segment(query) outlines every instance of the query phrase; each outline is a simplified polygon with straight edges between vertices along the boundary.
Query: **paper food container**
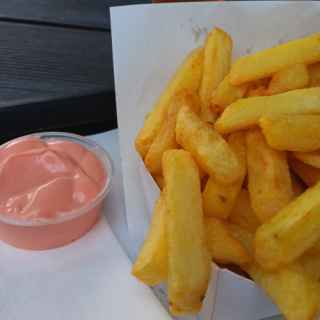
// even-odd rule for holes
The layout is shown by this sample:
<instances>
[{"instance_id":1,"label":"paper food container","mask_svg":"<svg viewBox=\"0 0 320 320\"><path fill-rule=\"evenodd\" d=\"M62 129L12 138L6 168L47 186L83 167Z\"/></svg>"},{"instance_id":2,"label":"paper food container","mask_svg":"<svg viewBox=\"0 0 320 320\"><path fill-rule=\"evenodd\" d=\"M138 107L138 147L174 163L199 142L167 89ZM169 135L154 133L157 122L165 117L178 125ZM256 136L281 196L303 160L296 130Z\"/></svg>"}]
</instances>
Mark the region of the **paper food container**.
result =
<instances>
[{"instance_id":1,"label":"paper food container","mask_svg":"<svg viewBox=\"0 0 320 320\"><path fill-rule=\"evenodd\" d=\"M215 26L222 28L230 34L234 42L234 58L248 53L315 32L320 31L320 3L314 2L228 2L220 3L202 2L195 3L128 6L111 8L111 22L113 49L115 83L120 140L127 220L130 237L136 251L131 254L136 255L142 243L149 224L151 212L159 191L151 176L149 175L134 148L134 140L143 123L145 115L149 112L178 66L190 50L203 44L207 32ZM279 314L277 308L253 282L228 270L221 269L213 265L213 274L202 311L198 316L184 318L186 319L217 320L257 320ZM165 294L162 287L154 291L161 299Z\"/></svg>"}]
</instances>

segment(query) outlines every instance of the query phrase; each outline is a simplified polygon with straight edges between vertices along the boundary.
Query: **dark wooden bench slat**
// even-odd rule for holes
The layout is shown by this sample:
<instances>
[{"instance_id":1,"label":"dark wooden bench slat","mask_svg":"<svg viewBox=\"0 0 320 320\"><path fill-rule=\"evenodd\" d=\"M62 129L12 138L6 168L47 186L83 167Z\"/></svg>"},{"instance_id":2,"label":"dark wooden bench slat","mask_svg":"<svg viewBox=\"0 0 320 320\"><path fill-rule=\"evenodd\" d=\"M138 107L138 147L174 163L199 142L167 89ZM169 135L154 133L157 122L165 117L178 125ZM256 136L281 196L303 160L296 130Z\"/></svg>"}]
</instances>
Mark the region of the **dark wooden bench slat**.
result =
<instances>
[{"instance_id":1,"label":"dark wooden bench slat","mask_svg":"<svg viewBox=\"0 0 320 320\"><path fill-rule=\"evenodd\" d=\"M20 19L32 22L33 21L83 27L105 29L111 30L110 29L109 7L111 6L150 3L150 0L4 0L0 2L0 18L9 19Z\"/></svg>"},{"instance_id":2,"label":"dark wooden bench slat","mask_svg":"<svg viewBox=\"0 0 320 320\"><path fill-rule=\"evenodd\" d=\"M52 98L49 101L47 96L37 99L34 98L15 100L8 104L0 103L0 143L1 143L18 136L34 132L43 131L69 131L79 133L87 134L103 130L109 130L117 127L117 123L113 92L94 92L81 95L59 98Z\"/></svg>"},{"instance_id":3,"label":"dark wooden bench slat","mask_svg":"<svg viewBox=\"0 0 320 320\"><path fill-rule=\"evenodd\" d=\"M106 32L91 31L68 28L61 28L27 24L0 22L0 50L1 54L0 65L0 140L3 141L25 133L43 130L58 130L63 127L69 129L89 126L93 127L94 123L104 124L104 128L110 129L116 127L116 115L113 88L112 55L110 33Z\"/></svg>"},{"instance_id":4,"label":"dark wooden bench slat","mask_svg":"<svg viewBox=\"0 0 320 320\"><path fill-rule=\"evenodd\" d=\"M110 34L106 33L82 30L57 28L45 26L37 26L4 22L0 22L1 35L0 40L0 50L1 54L0 65L0 88L17 89L42 93L64 93L68 94L92 90L113 90L112 56ZM0 99L4 98L2 94L0 89Z\"/></svg>"},{"instance_id":5,"label":"dark wooden bench slat","mask_svg":"<svg viewBox=\"0 0 320 320\"><path fill-rule=\"evenodd\" d=\"M106 0L26 0L10 0L8 1L1 1L0 6L0 17L8 18L32 20L50 22L71 25L76 25L92 27L107 28L106 16L107 14Z\"/></svg>"}]
</instances>

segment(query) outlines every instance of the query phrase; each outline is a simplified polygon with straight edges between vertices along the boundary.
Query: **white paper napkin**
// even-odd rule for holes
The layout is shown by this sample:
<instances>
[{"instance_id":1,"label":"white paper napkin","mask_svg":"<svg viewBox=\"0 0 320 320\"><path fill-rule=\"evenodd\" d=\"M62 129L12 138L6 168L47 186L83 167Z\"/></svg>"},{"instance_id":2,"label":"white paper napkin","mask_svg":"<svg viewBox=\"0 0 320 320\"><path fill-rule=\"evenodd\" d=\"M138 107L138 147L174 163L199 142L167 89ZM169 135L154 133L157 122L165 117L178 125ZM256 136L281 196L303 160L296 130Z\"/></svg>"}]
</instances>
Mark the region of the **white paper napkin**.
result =
<instances>
[{"instance_id":1,"label":"white paper napkin","mask_svg":"<svg viewBox=\"0 0 320 320\"><path fill-rule=\"evenodd\" d=\"M150 289L142 285L130 275L131 263L117 241L104 217L87 235L71 244L61 248L45 251L28 251L17 249L0 242L0 320L7 320L37 319L53 320L94 320L151 319L171 319L167 313L152 293ZM107 210L113 210L115 214L123 214L123 206L111 193L108 199ZM108 140L108 134L99 135L98 140ZM115 183L121 185L121 180ZM118 175L114 179L121 179Z\"/></svg>"}]
</instances>

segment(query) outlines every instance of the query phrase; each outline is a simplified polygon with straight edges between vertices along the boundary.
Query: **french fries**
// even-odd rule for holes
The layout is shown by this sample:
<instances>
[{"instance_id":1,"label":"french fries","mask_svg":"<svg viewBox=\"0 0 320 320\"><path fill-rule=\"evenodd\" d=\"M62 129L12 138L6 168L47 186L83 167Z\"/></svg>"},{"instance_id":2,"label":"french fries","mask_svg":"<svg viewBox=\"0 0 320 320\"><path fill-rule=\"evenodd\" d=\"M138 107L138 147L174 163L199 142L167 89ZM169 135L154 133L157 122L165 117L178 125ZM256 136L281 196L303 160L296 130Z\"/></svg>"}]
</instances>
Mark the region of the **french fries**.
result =
<instances>
[{"instance_id":1,"label":"french fries","mask_svg":"<svg viewBox=\"0 0 320 320\"><path fill-rule=\"evenodd\" d=\"M308 250L306 254L309 254L313 256L319 256L320 258L320 242L319 240L314 244L316 245L314 245Z\"/></svg>"},{"instance_id":2,"label":"french fries","mask_svg":"<svg viewBox=\"0 0 320 320\"><path fill-rule=\"evenodd\" d=\"M240 178L240 174L239 170L240 166L238 159L225 140L208 124L204 122L189 108L183 107L179 112L176 127L176 137L177 141L182 147L191 152L199 165L203 170L218 181L226 184L234 182Z\"/></svg>"},{"instance_id":3,"label":"french fries","mask_svg":"<svg viewBox=\"0 0 320 320\"><path fill-rule=\"evenodd\" d=\"M153 175L161 175L162 171L161 163L163 154L166 150L179 148L175 137L175 131L177 114L182 106L188 106L196 112L199 112L200 104L199 97L195 94L191 92L187 91L182 91L173 96L172 100L170 101L167 113L166 121L163 123L159 132L153 141L146 155L144 160L145 164L149 171Z\"/></svg>"},{"instance_id":4,"label":"french fries","mask_svg":"<svg viewBox=\"0 0 320 320\"><path fill-rule=\"evenodd\" d=\"M306 164L316 168L320 168L320 150L312 152L294 152L293 154L295 158Z\"/></svg>"},{"instance_id":5,"label":"french fries","mask_svg":"<svg viewBox=\"0 0 320 320\"><path fill-rule=\"evenodd\" d=\"M167 279L168 267L168 254L166 228L166 224L167 210L164 196L162 193L155 206L150 228L147 236L132 269L132 274L140 280L149 285L153 286L159 284Z\"/></svg>"},{"instance_id":6,"label":"french fries","mask_svg":"<svg viewBox=\"0 0 320 320\"><path fill-rule=\"evenodd\" d=\"M203 74L199 92L202 104L201 113L201 118L202 120L214 123L216 116L210 108L212 91L216 89L219 84L230 70L232 47L232 40L228 34L219 28L214 28L209 34L206 41L204 52Z\"/></svg>"},{"instance_id":7,"label":"french fries","mask_svg":"<svg viewBox=\"0 0 320 320\"><path fill-rule=\"evenodd\" d=\"M154 178L158 186L161 190L164 188L164 180L162 175L158 175L154 176Z\"/></svg>"},{"instance_id":8,"label":"french fries","mask_svg":"<svg viewBox=\"0 0 320 320\"><path fill-rule=\"evenodd\" d=\"M282 266L288 264L296 259L313 246L320 238L320 183L317 183L315 186L310 188L293 201L270 220L258 228L255 237L255 257L257 262L265 269L273 270Z\"/></svg>"},{"instance_id":9,"label":"french fries","mask_svg":"<svg viewBox=\"0 0 320 320\"><path fill-rule=\"evenodd\" d=\"M234 86L230 84L230 75L227 75L220 83L215 91L214 89L213 91L211 103L211 109L215 112L220 112L224 110L228 105L241 98L244 97L248 87L248 84L244 84L239 86Z\"/></svg>"},{"instance_id":10,"label":"french fries","mask_svg":"<svg viewBox=\"0 0 320 320\"><path fill-rule=\"evenodd\" d=\"M285 153L283 152L271 149L267 144L260 130L256 129L248 131L246 135L247 151L248 179L248 187L250 195L252 207L261 222L265 222L268 220L288 204L293 197L293 194L289 169Z\"/></svg>"},{"instance_id":11,"label":"french fries","mask_svg":"<svg viewBox=\"0 0 320 320\"><path fill-rule=\"evenodd\" d=\"M237 130L246 129L253 126L258 125L260 118L268 116L304 114L320 114L320 87L315 88L299 89L271 96L263 97L256 97L241 99L233 103L226 108L219 119L216 121L215 126L216 130L222 134L226 134Z\"/></svg>"},{"instance_id":12,"label":"french fries","mask_svg":"<svg viewBox=\"0 0 320 320\"><path fill-rule=\"evenodd\" d=\"M320 63L316 63L309 66L308 70L309 70L310 83L310 87L319 87L320 85Z\"/></svg>"},{"instance_id":13,"label":"french fries","mask_svg":"<svg viewBox=\"0 0 320 320\"><path fill-rule=\"evenodd\" d=\"M209 178L203 193L203 204L204 212L206 216L212 216L224 219L228 217L231 211L234 207L236 199L241 189L246 173L246 161L245 138L244 133L240 132L229 135L228 142L231 149L237 157L240 165L239 170L240 176L237 181L231 184L225 184L218 181L212 177Z\"/></svg>"},{"instance_id":14,"label":"french fries","mask_svg":"<svg viewBox=\"0 0 320 320\"><path fill-rule=\"evenodd\" d=\"M153 108L153 110L145 120L144 126L141 128L135 141L136 148L142 158L144 158L151 145L151 144L159 131L165 119L170 102L173 96L180 91L187 90L195 93L199 88L202 75L203 61L203 48L198 48L191 52L180 66Z\"/></svg>"},{"instance_id":15,"label":"french fries","mask_svg":"<svg viewBox=\"0 0 320 320\"><path fill-rule=\"evenodd\" d=\"M169 117L168 120L162 124L162 126L157 136L156 136L146 154L144 162L150 173L154 175L161 175L162 171L162 167L161 162L163 153L167 150L173 149L177 149L178 145L175 138L175 119Z\"/></svg>"},{"instance_id":16,"label":"french fries","mask_svg":"<svg viewBox=\"0 0 320 320\"><path fill-rule=\"evenodd\" d=\"M258 265L254 264L248 267L246 270L256 283L260 285L277 305L287 320L310 320L315 318L319 310L319 295L320 289L319 284L309 277L308 275L298 263L294 263L273 272L266 271Z\"/></svg>"},{"instance_id":17,"label":"french fries","mask_svg":"<svg viewBox=\"0 0 320 320\"><path fill-rule=\"evenodd\" d=\"M320 281L320 255L315 256L314 254L309 254L309 253L304 255L298 260L300 264L301 264L304 271L308 276L316 282L319 283Z\"/></svg>"},{"instance_id":18,"label":"french fries","mask_svg":"<svg viewBox=\"0 0 320 320\"><path fill-rule=\"evenodd\" d=\"M211 261L243 276L248 275L266 291L282 312L287 320L312 320L320 310L320 84L320 33L296 40L238 59L230 69L232 42L230 36L216 27L209 33L204 47L192 51L179 68L147 118L135 141L136 147L146 166L161 190L160 197L155 206L150 229L132 270L133 275L148 285L156 285L167 282L170 311L175 316L199 313L210 279Z\"/></svg>"},{"instance_id":19,"label":"french fries","mask_svg":"<svg viewBox=\"0 0 320 320\"><path fill-rule=\"evenodd\" d=\"M279 150L284 150L302 152L309 152L314 151L320 148L320 115L312 115L314 114L304 115L300 114L298 115L287 115L265 116L260 119L259 124L268 143L273 148Z\"/></svg>"},{"instance_id":20,"label":"french fries","mask_svg":"<svg viewBox=\"0 0 320 320\"><path fill-rule=\"evenodd\" d=\"M320 179L320 169L315 168L304 163L292 157L290 157L289 162L290 167L297 176L300 177L303 182L308 186L312 186L316 184Z\"/></svg>"},{"instance_id":21,"label":"french fries","mask_svg":"<svg viewBox=\"0 0 320 320\"><path fill-rule=\"evenodd\" d=\"M255 262L245 264L241 266L251 277L257 284L261 286L276 304L287 320L292 320L313 319L319 310L320 286L316 279L320 272L315 267L320 265L318 262L310 259L303 256L299 261L271 272L265 270ZM228 225L229 229L233 236L239 240L249 253L253 253L253 234L242 228L236 225Z\"/></svg>"},{"instance_id":22,"label":"french fries","mask_svg":"<svg viewBox=\"0 0 320 320\"><path fill-rule=\"evenodd\" d=\"M211 217L205 219L205 223L207 239L209 251L213 260L218 263L227 264L232 264L241 265L249 263L251 260L251 258L244 247L242 245L237 239L233 237L225 223L215 218Z\"/></svg>"},{"instance_id":23,"label":"french fries","mask_svg":"<svg viewBox=\"0 0 320 320\"><path fill-rule=\"evenodd\" d=\"M304 64L295 64L297 65L290 66L286 68L281 70L274 74L269 84L268 89L268 94L271 95L288 91L307 87L309 83L309 74L307 66Z\"/></svg>"},{"instance_id":24,"label":"french fries","mask_svg":"<svg viewBox=\"0 0 320 320\"><path fill-rule=\"evenodd\" d=\"M246 189L242 189L236 200L233 210L232 210L228 219L230 222L253 233L255 232L257 228L260 224L260 222L257 217L251 206L249 193Z\"/></svg>"},{"instance_id":25,"label":"french fries","mask_svg":"<svg viewBox=\"0 0 320 320\"><path fill-rule=\"evenodd\" d=\"M254 238L254 232L249 231L249 230L238 225L237 224L227 223L226 225L229 231L235 239L237 239L242 245L246 250L247 254L250 256L250 261L249 259L250 264L254 262L253 258L254 258L253 242ZM243 263L242 268L244 265Z\"/></svg>"},{"instance_id":26,"label":"french fries","mask_svg":"<svg viewBox=\"0 0 320 320\"><path fill-rule=\"evenodd\" d=\"M165 194L166 203L168 208L167 223L168 251L168 290L170 309L173 314L194 313L199 311L207 289L210 273L210 260L206 245L203 217L199 174L197 166L189 152L182 150L169 150L164 153L163 158L163 171L166 189Z\"/></svg>"},{"instance_id":27,"label":"french fries","mask_svg":"<svg viewBox=\"0 0 320 320\"><path fill-rule=\"evenodd\" d=\"M233 207L238 194L241 188L240 180L235 182L231 184L223 184L217 181L213 178L209 178L204 189L203 194L203 207L205 216L211 217L215 217L223 219L226 219L229 215Z\"/></svg>"},{"instance_id":28,"label":"french fries","mask_svg":"<svg viewBox=\"0 0 320 320\"><path fill-rule=\"evenodd\" d=\"M263 79L259 79L253 82L248 83L248 88L247 92L245 96L246 98L249 97L264 96L268 95L267 89L269 84L270 80L269 78L261 78ZM244 85L246 84L241 84Z\"/></svg>"},{"instance_id":29,"label":"french fries","mask_svg":"<svg viewBox=\"0 0 320 320\"><path fill-rule=\"evenodd\" d=\"M316 33L304 38L293 40L283 44L267 49L258 52L250 55L239 58L232 67L230 73L230 81L232 85L237 85L269 76L287 67L297 64L311 64L320 61L320 33Z\"/></svg>"},{"instance_id":30,"label":"french fries","mask_svg":"<svg viewBox=\"0 0 320 320\"><path fill-rule=\"evenodd\" d=\"M247 96L248 97L267 96L266 95L268 94L267 90L268 89L263 86L259 86L257 87L253 87L248 89Z\"/></svg>"}]
</instances>

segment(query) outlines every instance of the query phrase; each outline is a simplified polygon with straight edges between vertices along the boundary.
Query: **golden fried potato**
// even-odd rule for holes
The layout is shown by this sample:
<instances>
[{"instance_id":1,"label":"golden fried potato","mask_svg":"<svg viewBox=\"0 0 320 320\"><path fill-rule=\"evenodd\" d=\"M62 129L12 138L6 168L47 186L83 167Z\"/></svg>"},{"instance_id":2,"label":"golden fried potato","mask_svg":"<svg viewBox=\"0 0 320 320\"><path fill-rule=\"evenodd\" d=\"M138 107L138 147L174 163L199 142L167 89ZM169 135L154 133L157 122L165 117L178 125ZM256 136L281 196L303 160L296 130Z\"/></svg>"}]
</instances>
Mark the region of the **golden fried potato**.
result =
<instances>
[{"instance_id":1,"label":"golden fried potato","mask_svg":"<svg viewBox=\"0 0 320 320\"><path fill-rule=\"evenodd\" d=\"M235 182L231 184L223 184L219 182L213 178L209 178L205 186L203 193L203 207L205 216L210 217L214 217L222 219L226 219L229 215L235 203L237 196L240 191L241 187L240 180Z\"/></svg>"},{"instance_id":2,"label":"golden fried potato","mask_svg":"<svg viewBox=\"0 0 320 320\"><path fill-rule=\"evenodd\" d=\"M255 213L252 208L250 200L249 193L246 189L242 189L236 200L234 207L229 216L228 221L232 223L253 233L255 232L260 223Z\"/></svg>"},{"instance_id":3,"label":"golden fried potato","mask_svg":"<svg viewBox=\"0 0 320 320\"><path fill-rule=\"evenodd\" d=\"M247 147L248 184L252 208L261 222L265 222L275 215L278 211L285 207L293 198L293 193L290 174L285 152L271 149L267 144L260 130L256 129L247 131L246 137Z\"/></svg>"},{"instance_id":4,"label":"golden fried potato","mask_svg":"<svg viewBox=\"0 0 320 320\"><path fill-rule=\"evenodd\" d=\"M258 80L247 83L242 84L242 86L245 85L247 85L247 89L246 93L244 97L246 98L251 97L264 96L268 95L267 90L270 80L270 78L261 78L263 79L258 79Z\"/></svg>"},{"instance_id":5,"label":"golden fried potato","mask_svg":"<svg viewBox=\"0 0 320 320\"><path fill-rule=\"evenodd\" d=\"M205 231L204 227L199 172L196 164L189 152L182 150L169 150L164 153L163 158L163 172L166 186L165 195L166 203L168 208L167 223L168 251L168 293L171 312L175 314L183 314L195 313L199 311L208 285L210 274L210 257L206 247Z\"/></svg>"},{"instance_id":6,"label":"golden fried potato","mask_svg":"<svg viewBox=\"0 0 320 320\"><path fill-rule=\"evenodd\" d=\"M227 107L215 124L216 130L222 134L230 133L237 130L244 129L257 125L259 122L260 118L268 116L303 114L320 114L320 87L318 88L311 88L299 89L271 96L255 97L238 100Z\"/></svg>"},{"instance_id":7,"label":"golden fried potato","mask_svg":"<svg viewBox=\"0 0 320 320\"><path fill-rule=\"evenodd\" d=\"M173 96L178 92L185 90L192 92L197 92L199 88L202 75L203 63L203 48L199 48L194 50L190 53L179 67L175 74L168 84L166 88L154 106L153 110L145 120L144 126L140 130L136 138L135 143L136 148L142 158L144 158L152 143L159 131L166 117L169 104Z\"/></svg>"},{"instance_id":8,"label":"golden fried potato","mask_svg":"<svg viewBox=\"0 0 320 320\"><path fill-rule=\"evenodd\" d=\"M203 193L203 206L204 212L206 216L212 216L223 219L227 218L234 207L237 197L241 189L246 173L246 157L245 136L243 132L238 132L231 134L228 138L228 142L231 149L237 157L240 165L239 171L241 175L238 180L231 184L226 185L218 181L212 177L209 178Z\"/></svg>"},{"instance_id":9,"label":"golden fried potato","mask_svg":"<svg viewBox=\"0 0 320 320\"><path fill-rule=\"evenodd\" d=\"M177 141L182 147L190 152L196 160L200 167L207 173L218 181L226 184L234 182L240 178L241 172L239 171L240 167L238 159L225 140L208 124L203 121L189 108L183 106L178 115L176 127L176 137Z\"/></svg>"},{"instance_id":10,"label":"golden fried potato","mask_svg":"<svg viewBox=\"0 0 320 320\"><path fill-rule=\"evenodd\" d=\"M132 269L132 274L144 283L152 286L158 284L167 279L168 269L168 253L166 229L166 224L167 210L163 193L160 197L155 206L151 223L147 236Z\"/></svg>"},{"instance_id":11,"label":"golden fried potato","mask_svg":"<svg viewBox=\"0 0 320 320\"><path fill-rule=\"evenodd\" d=\"M318 267L320 262L305 258L305 254L299 261L286 266L272 272L265 270L256 263L249 264L241 266L251 277L256 283L262 287L270 297L277 305L287 320L311 320L319 309L319 284L316 279L319 274L319 269L315 269L318 264ZM247 252L253 252L253 234L248 232L244 229L242 229L235 225L229 225L229 229L234 237L238 239L247 250Z\"/></svg>"},{"instance_id":12,"label":"golden fried potato","mask_svg":"<svg viewBox=\"0 0 320 320\"><path fill-rule=\"evenodd\" d=\"M250 258L250 262L253 262L254 253L253 244L254 236L254 232L252 232L247 229L235 224L230 223L226 223L227 228L234 238L238 240L246 250L247 254L249 254Z\"/></svg>"},{"instance_id":13,"label":"golden fried potato","mask_svg":"<svg viewBox=\"0 0 320 320\"><path fill-rule=\"evenodd\" d=\"M268 95L267 89L270 81L270 78L263 78L252 82L247 83L248 88L246 93L245 98L251 97L264 96ZM246 85L244 84L243 84L241 85Z\"/></svg>"},{"instance_id":14,"label":"golden fried potato","mask_svg":"<svg viewBox=\"0 0 320 320\"><path fill-rule=\"evenodd\" d=\"M161 190L164 188L164 180L162 175L156 175L155 177L154 175L154 180L155 180L158 186Z\"/></svg>"},{"instance_id":15,"label":"golden fried potato","mask_svg":"<svg viewBox=\"0 0 320 320\"><path fill-rule=\"evenodd\" d=\"M311 320L315 318L319 310L319 294L320 290L319 283L310 278L308 274L299 263L294 263L273 272L266 271L256 264L254 264L246 268L247 273L251 276L256 283L261 286L276 304L287 320Z\"/></svg>"},{"instance_id":16,"label":"golden fried potato","mask_svg":"<svg viewBox=\"0 0 320 320\"><path fill-rule=\"evenodd\" d=\"M250 87L255 87L257 88L262 86L263 87L267 88L270 82L271 78L270 77L266 77L264 78L258 79L254 81L249 83Z\"/></svg>"},{"instance_id":17,"label":"golden fried potato","mask_svg":"<svg viewBox=\"0 0 320 320\"><path fill-rule=\"evenodd\" d=\"M282 266L288 264L296 259L309 249L315 245L320 238L320 183L317 183L315 186L308 189L291 203L279 212L270 220L257 229L255 239L255 257L257 262L265 269L273 270Z\"/></svg>"},{"instance_id":18,"label":"golden fried potato","mask_svg":"<svg viewBox=\"0 0 320 320\"><path fill-rule=\"evenodd\" d=\"M268 91L268 95L272 95L288 91L307 87L309 83L309 74L307 66L304 64L296 64L283 69L274 74L269 84Z\"/></svg>"},{"instance_id":19,"label":"golden fried potato","mask_svg":"<svg viewBox=\"0 0 320 320\"><path fill-rule=\"evenodd\" d=\"M244 97L245 93L247 92L248 84L244 84L239 86L235 86L231 85L229 80L231 76L227 75L220 83L217 88L217 89L213 91L211 102L211 109L215 112L220 112L224 110L228 105L241 98Z\"/></svg>"},{"instance_id":20,"label":"golden fried potato","mask_svg":"<svg viewBox=\"0 0 320 320\"><path fill-rule=\"evenodd\" d=\"M261 86L257 87L249 87L249 88L246 95L247 97L251 97L264 96L268 95L267 88L264 86Z\"/></svg>"},{"instance_id":21,"label":"golden fried potato","mask_svg":"<svg viewBox=\"0 0 320 320\"><path fill-rule=\"evenodd\" d=\"M279 269L272 272L264 270L262 267L255 263L242 265L241 268L245 270L258 285L260 285L277 305L287 320L312 320L319 309L320 288L318 280L320 273L319 268L320 258L318 262L303 255L299 261ZM253 241L254 235L246 230L236 225L229 224L228 228L234 237L239 240L249 253L253 253Z\"/></svg>"},{"instance_id":22,"label":"golden fried potato","mask_svg":"<svg viewBox=\"0 0 320 320\"><path fill-rule=\"evenodd\" d=\"M278 150L282 150L306 152L314 151L320 148L320 115L315 115L311 114L307 115L300 115L287 115L265 116L260 119L259 124L268 143L271 147Z\"/></svg>"},{"instance_id":23,"label":"golden fried potato","mask_svg":"<svg viewBox=\"0 0 320 320\"><path fill-rule=\"evenodd\" d=\"M319 256L320 258L320 240L319 240L305 253L313 256Z\"/></svg>"},{"instance_id":24,"label":"golden fried potato","mask_svg":"<svg viewBox=\"0 0 320 320\"><path fill-rule=\"evenodd\" d=\"M251 257L249 255L246 250L238 240L232 236L224 222L212 217L208 218L205 218L205 224L206 230L207 240L209 251L214 262L224 264L232 264L241 265L249 263L251 261Z\"/></svg>"},{"instance_id":25,"label":"golden fried potato","mask_svg":"<svg viewBox=\"0 0 320 320\"><path fill-rule=\"evenodd\" d=\"M218 28L214 28L209 34L206 40L204 51L204 62L202 79L199 92L202 104L201 113L201 119L213 123L215 122L216 116L210 108L212 91L216 89L219 84L224 78L230 69L232 49L232 38L225 32Z\"/></svg>"},{"instance_id":26,"label":"golden fried potato","mask_svg":"<svg viewBox=\"0 0 320 320\"><path fill-rule=\"evenodd\" d=\"M303 182L308 186L312 186L317 183L320 179L320 169L315 168L304 163L292 157L289 158L289 163L290 167L297 176L300 177Z\"/></svg>"},{"instance_id":27,"label":"golden fried potato","mask_svg":"<svg viewBox=\"0 0 320 320\"><path fill-rule=\"evenodd\" d=\"M314 281L318 283L320 282L320 258L319 251L317 255L311 254L309 254L310 250L308 253L303 255L298 261L302 266L304 272Z\"/></svg>"},{"instance_id":28,"label":"golden fried potato","mask_svg":"<svg viewBox=\"0 0 320 320\"><path fill-rule=\"evenodd\" d=\"M166 120L163 123L160 130L155 138L152 143L145 157L144 161L147 168L151 174L156 175L161 175L162 171L161 160L162 162L162 156L165 151L171 149L177 149L178 147L175 136L175 131L177 114L182 106L188 106L196 112L199 112L200 106L200 102L199 98L195 93L184 90L176 94L172 99L169 104Z\"/></svg>"},{"instance_id":29,"label":"golden fried potato","mask_svg":"<svg viewBox=\"0 0 320 320\"><path fill-rule=\"evenodd\" d=\"M308 69L309 71L310 83L310 87L319 87L320 85L320 63L316 63L316 64L309 65Z\"/></svg>"},{"instance_id":30,"label":"golden fried potato","mask_svg":"<svg viewBox=\"0 0 320 320\"><path fill-rule=\"evenodd\" d=\"M162 167L161 162L163 153L167 150L174 149L178 149L178 145L176 141L175 134L175 119L169 118L163 123L161 128L148 150L144 160L146 167L151 174L156 175L162 175Z\"/></svg>"},{"instance_id":31,"label":"golden fried potato","mask_svg":"<svg viewBox=\"0 0 320 320\"><path fill-rule=\"evenodd\" d=\"M293 40L283 44L254 53L253 54L241 57L233 64L230 73L230 80L231 84L236 85L270 76L275 73L287 67L297 64L311 64L320 61L320 33L315 33L304 38Z\"/></svg>"},{"instance_id":32,"label":"golden fried potato","mask_svg":"<svg viewBox=\"0 0 320 320\"><path fill-rule=\"evenodd\" d=\"M316 150L318 151L308 152L293 152L293 156L302 162L306 164L316 168L320 168L320 150Z\"/></svg>"}]
</instances>

